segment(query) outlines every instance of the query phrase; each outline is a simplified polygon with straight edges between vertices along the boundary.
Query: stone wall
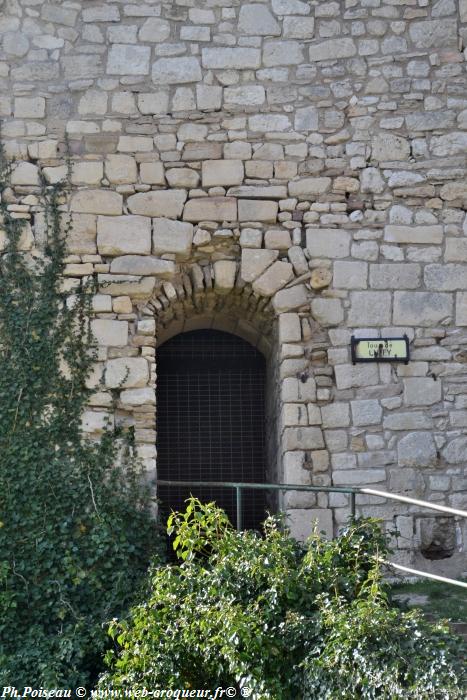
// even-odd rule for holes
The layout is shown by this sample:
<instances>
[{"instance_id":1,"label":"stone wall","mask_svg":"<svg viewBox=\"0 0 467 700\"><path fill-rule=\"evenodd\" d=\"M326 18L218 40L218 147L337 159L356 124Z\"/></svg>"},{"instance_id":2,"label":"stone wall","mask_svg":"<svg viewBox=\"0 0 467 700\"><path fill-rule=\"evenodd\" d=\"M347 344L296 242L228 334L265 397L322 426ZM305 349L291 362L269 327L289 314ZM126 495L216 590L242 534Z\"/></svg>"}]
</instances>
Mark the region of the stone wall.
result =
<instances>
[{"instance_id":1,"label":"stone wall","mask_svg":"<svg viewBox=\"0 0 467 700\"><path fill-rule=\"evenodd\" d=\"M63 208L73 215L64 288L72 292L79 279L96 272L102 289L95 298L93 328L99 344L99 361L92 381L98 389L84 418L85 429L98 435L111 408L111 389L121 388L116 420L135 426L136 442L152 479L156 472L155 398L156 344L183 330L209 326L237 333L256 345L269 357L269 437L271 468L279 480L319 485L367 485L463 508L467 506L467 194L466 171L467 127L467 0L264 0L78 1L0 0L0 114L8 154L17 159L7 200L14 215L29 220L23 242L27 251L41 246L45 222L38 199L38 169L50 183L65 177L65 134L72 154L73 195ZM357 500L360 510L399 528L399 560L435 571L465 572L465 530L455 522L412 507L362 495ZM286 499L295 533L304 533L315 515L327 532L338 527L348 516L349 504L345 495L306 497L295 492ZM403 335L410 337L412 358L410 364L350 364L350 336Z\"/></svg>"}]
</instances>

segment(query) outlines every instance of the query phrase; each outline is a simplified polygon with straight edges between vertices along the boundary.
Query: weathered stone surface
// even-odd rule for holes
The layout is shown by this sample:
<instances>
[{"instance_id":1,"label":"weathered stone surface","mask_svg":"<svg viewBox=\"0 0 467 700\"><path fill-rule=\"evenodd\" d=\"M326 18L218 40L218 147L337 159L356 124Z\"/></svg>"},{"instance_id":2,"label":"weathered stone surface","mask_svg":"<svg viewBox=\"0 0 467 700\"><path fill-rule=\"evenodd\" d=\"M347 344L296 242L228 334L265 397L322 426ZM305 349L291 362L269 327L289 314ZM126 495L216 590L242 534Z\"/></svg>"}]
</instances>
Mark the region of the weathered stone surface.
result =
<instances>
[{"instance_id":1,"label":"weathered stone surface","mask_svg":"<svg viewBox=\"0 0 467 700\"><path fill-rule=\"evenodd\" d=\"M244 173L244 168L242 160L208 160L203 162L202 167L202 183L203 187L230 185L237 185L243 183Z\"/></svg>"},{"instance_id":2,"label":"weathered stone surface","mask_svg":"<svg viewBox=\"0 0 467 700\"><path fill-rule=\"evenodd\" d=\"M407 406L427 406L432 405L441 400L442 392L441 382L435 380L430 377L410 377L403 380L404 388L404 401Z\"/></svg>"},{"instance_id":3,"label":"weathered stone surface","mask_svg":"<svg viewBox=\"0 0 467 700\"><path fill-rule=\"evenodd\" d=\"M232 290L235 284L237 265L235 261L229 260L222 260L214 262L213 268L214 266L214 275L215 289L221 294L226 294Z\"/></svg>"},{"instance_id":4,"label":"weathered stone surface","mask_svg":"<svg viewBox=\"0 0 467 700\"><path fill-rule=\"evenodd\" d=\"M467 265L445 264L446 265L437 264L425 265L424 276L425 284L428 289L439 291L451 291L464 289L467 285Z\"/></svg>"},{"instance_id":5,"label":"weathered stone surface","mask_svg":"<svg viewBox=\"0 0 467 700\"><path fill-rule=\"evenodd\" d=\"M114 44L110 47L107 66L107 73L111 75L145 75L149 73L150 48L143 46L137 46L126 44Z\"/></svg>"},{"instance_id":6,"label":"weathered stone surface","mask_svg":"<svg viewBox=\"0 0 467 700\"><path fill-rule=\"evenodd\" d=\"M453 127L455 112L442 110L438 112L425 112L413 113L406 116L406 123L409 130L416 131L429 131Z\"/></svg>"},{"instance_id":7,"label":"weathered stone surface","mask_svg":"<svg viewBox=\"0 0 467 700\"><path fill-rule=\"evenodd\" d=\"M336 299L332 299L318 298L311 301L311 311L314 318L319 324L326 327L337 325L344 319L344 313L341 300Z\"/></svg>"},{"instance_id":8,"label":"weathered stone surface","mask_svg":"<svg viewBox=\"0 0 467 700\"><path fill-rule=\"evenodd\" d=\"M327 405L321 407L322 423L322 428L327 428L346 427L350 425L350 415L349 404L345 402L334 402L334 403Z\"/></svg>"},{"instance_id":9,"label":"weathered stone surface","mask_svg":"<svg viewBox=\"0 0 467 700\"><path fill-rule=\"evenodd\" d=\"M351 293L351 305L348 316L348 325L354 327L366 326L367 327L389 325L391 320L391 294L388 292L376 292L364 291L360 292L356 291Z\"/></svg>"},{"instance_id":10,"label":"weathered stone surface","mask_svg":"<svg viewBox=\"0 0 467 700\"><path fill-rule=\"evenodd\" d=\"M257 4L244 4L240 9L238 27L240 32L244 34L257 36L262 35L275 35L279 36L281 32L280 26L268 9L265 5Z\"/></svg>"},{"instance_id":11,"label":"weathered stone surface","mask_svg":"<svg viewBox=\"0 0 467 700\"><path fill-rule=\"evenodd\" d=\"M134 388L143 387L147 385L149 378L149 368L147 360L143 358L127 357L129 358L119 358L108 360L105 367L104 378L105 386L109 388Z\"/></svg>"},{"instance_id":12,"label":"weathered stone surface","mask_svg":"<svg viewBox=\"0 0 467 700\"><path fill-rule=\"evenodd\" d=\"M250 117L248 121L249 129L254 132L265 132L274 131L281 132L290 130L290 119L285 115L279 114L261 114Z\"/></svg>"},{"instance_id":13,"label":"weathered stone surface","mask_svg":"<svg viewBox=\"0 0 467 700\"><path fill-rule=\"evenodd\" d=\"M142 42L157 43L161 43L170 37L170 26L169 22L163 19L154 17L149 17L144 23L139 31L139 40Z\"/></svg>"},{"instance_id":14,"label":"weathered stone surface","mask_svg":"<svg viewBox=\"0 0 467 700\"><path fill-rule=\"evenodd\" d=\"M253 282L253 288L255 292L264 296L271 296L281 288L294 277L292 264L284 262L278 261L272 264L262 275Z\"/></svg>"},{"instance_id":15,"label":"weathered stone surface","mask_svg":"<svg viewBox=\"0 0 467 700\"><path fill-rule=\"evenodd\" d=\"M459 292L456 296L456 324L459 326L467 326L467 292Z\"/></svg>"},{"instance_id":16,"label":"weathered stone surface","mask_svg":"<svg viewBox=\"0 0 467 700\"><path fill-rule=\"evenodd\" d=\"M260 85L246 85L248 86L230 87L224 89L224 99L226 104L249 106L261 105L265 102L266 94L264 87Z\"/></svg>"},{"instance_id":17,"label":"weathered stone surface","mask_svg":"<svg viewBox=\"0 0 467 700\"><path fill-rule=\"evenodd\" d=\"M437 449L431 432L423 431L410 433L401 439L398 444L398 462L399 466L412 467L425 467L436 466L437 462Z\"/></svg>"},{"instance_id":18,"label":"weathered stone surface","mask_svg":"<svg viewBox=\"0 0 467 700\"><path fill-rule=\"evenodd\" d=\"M180 217L182 213L187 194L185 190L157 190L148 192L135 194L129 197L127 203L130 212L144 216L174 218Z\"/></svg>"},{"instance_id":19,"label":"weathered stone surface","mask_svg":"<svg viewBox=\"0 0 467 700\"><path fill-rule=\"evenodd\" d=\"M325 177L317 177L315 178L304 178L297 181L293 181L289 183L289 195L292 197L307 197L324 193L330 189L331 183L331 178Z\"/></svg>"},{"instance_id":20,"label":"weathered stone surface","mask_svg":"<svg viewBox=\"0 0 467 700\"><path fill-rule=\"evenodd\" d=\"M45 98L41 97L27 98L29 97L16 97L14 103L14 114L15 118L41 118L45 116Z\"/></svg>"},{"instance_id":21,"label":"weathered stone surface","mask_svg":"<svg viewBox=\"0 0 467 700\"><path fill-rule=\"evenodd\" d=\"M325 447L321 429L316 427L301 427L297 428L286 428L284 432L284 439L283 446L285 450L298 450L302 449L306 450L311 449L321 449Z\"/></svg>"},{"instance_id":22,"label":"weathered stone surface","mask_svg":"<svg viewBox=\"0 0 467 700\"><path fill-rule=\"evenodd\" d=\"M145 217L128 215L124 216L97 216L97 247L100 254L113 256L131 253L141 255L148 255L151 251L151 221Z\"/></svg>"},{"instance_id":23,"label":"weathered stone surface","mask_svg":"<svg viewBox=\"0 0 467 700\"><path fill-rule=\"evenodd\" d=\"M415 289L420 286L420 282L421 270L420 265L412 263L385 263L381 264L370 264L370 287L374 289Z\"/></svg>"},{"instance_id":24,"label":"weathered stone surface","mask_svg":"<svg viewBox=\"0 0 467 700\"><path fill-rule=\"evenodd\" d=\"M440 197L444 200L448 201L452 201L458 199L462 200L467 199L467 183L463 182L451 182L441 187L440 192Z\"/></svg>"},{"instance_id":25,"label":"weathered stone surface","mask_svg":"<svg viewBox=\"0 0 467 700\"><path fill-rule=\"evenodd\" d=\"M165 172L165 174L167 181L172 188L195 188L199 183L199 174L194 170L190 168L171 168Z\"/></svg>"},{"instance_id":26,"label":"weathered stone surface","mask_svg":"<svg viewBox=\"0 0 467 700\"><path fill-rule=\"evenodd\" d=\"M438 244L442 242L443 238L443 233L442 226L437 225L421 226L409 226L389 225L385 227L384 239L389 242L400 243L431 244L430 243Z\"/></svg>"},{"instance_id":27,"label":"weathered stone surface","mask_svg":"<svg viewBox=\"0 0 467 700\"><path fill-rule=\"evenodd\" d=\"M286 186L280 185L259 186L249 185L243 185L241 186L229 188L227 195L232 196L259 199L284 199L287 195L287 190Z\"/></svg>"},{"instance_id":28,"label":"weathered stone surface","mask_svg":"<svg viewBox=\"0 0 467 700\"><path fill-rule=\"evenodd\" d=\"M39 172L37 166L31 163L25 162L20 162L13 167L13 169L10 180L12 185L39 185Z\"/></svg>"},{"instance_id":29,"label":"weathered stone surface","mask_svg":"<svg viewBox=\"0 0 467 700\"><path fill-rule=\"evenodd\" d=\"M142 162L140 165L140 174L141 182L148 184L157 185L165 185L165 178L164 167L162 163L158 161L151 162Z\"/></svg>"},{"instance_id":30,"label":"weathered stone surface","mask_svg":"<svg viewBox=\"0 0 467 700\"><path fill-rule=\"evenodd\" d=\"M393 320L394 324L403 326L408 325L429 327L451 316L453 303L451 294L428 292L395 292L394 297L394 311Z\"/></svg>"},{"instance_id":31,"label":"weathered stone surface","mask_svg":"<svg viewBox=\"0 0 467 700\"><path fill-rule=\"evenodd\" d=\"M362 169L361 178L361 189L362 193L372 193L379 194L383 192L386 186L386 184L379 169L380 168L370 167Z\"/></svg>"},{"instance_id":32,"label":"weathered stone surface","mask_svg":"<svg viewBox=\"0 0 467 700\"><path fill-rule=\"evenodd\" d=\"M240 199L238 202L238 220L241 222L245 221L272 222L276 221L278 210L278 205L276 201L258 200L250 200Z\"/></svg>"},{"instance_id":33,"label":"weathered stone surface","mask_svg":"<svg viewBox=\"0 0 467 700\"><path fill-rule=\"evenodd\" d=\"M378 369L376 365L358 365L343 364L335 366L336 382L337 389L348 389L354 387L368 386L378 383Z\"/></svg>"},{"instance_id":34,"label":"weathered stone surface","mask_svg":"<svg viewBox=\"0 0 467 700\"><path fill-rule=\"evenodd\" d=\"M237 200L232 197L201 197L203 198L190 199L184 207L183 218L186 221L197 222L206 220L219 221L233 221L237 220Z\"/></svg>"},{"instance_id":35,"label":"weathered stone surface","mask_svg":"<svg viewBox=\"0 0 467 700\"><path fill-rule=\"evenodd\" d=\"M306 242L308 251L312 257L343 258L348 257L350 250L350 235L347 231L335 229L307 229L306 234Z\"/></svg>"},{"instance_id":36,"label":"weathered stone surface","mask_svg":"<svg viewBox=\"0 0 467 700\"><path fill-rule=\"evenodd\" d=\"M352 418L353 425L357 426L376 425L380 424L381 422L383 411L379 401L372 399L366 400L356 400L351 402Z\"/></svg>"},{"instance_id":37,"label":"weathered stone surface","mask_svg":"<svg viewBox=\"0 0 467 700\"><path fill-rule=\"evenodd\" d=\"M246 282L252 282L260 276L277 258L279 254L277 250L251 249L242 249L241 270L241 278Z\"/></svg>"},{"instance_id":38,"label":"weathered stone surface","mask_svg":"<svg viewBox=\"0 0 467 700\"><path fill-rule=\"evenodd\" d=\"M117 216L122 214L123 202L122 195L112 191L103 189L97 190L83 189L75 193L72 197L70 207L73 212L108 215L113 215Z\"/></svg>"},{"instance_id":39,"label":"weathered stone surface","mask_svg":"<svg viewBox=\"0 0 467 700\"><path fill-rule=\"evenodd\" d=\"M151 388L138 388L134 389L127 389L121 392L120 397L120 401L122 405L134 406L155 405L155 390Z\"/></svg>"},{"instance_id":40,"label":"weathered stone surface","mask_svg":"<svg viewBox=\"0 0 467 700\"><path fill-rule=\"evenodd\" d=\"M313 17L305 17L302 16L298 17L285 17L283 23L283 36L287 39L311 39L314 33L315 21Z\"/></svg>"},{"instance_id":41,"label":"weathered stone surface","mask_svg":"<svg viewBox=\"0 0 467 700\"><path fill-rule=\"evenodd\" d=\"M159 84L168 85L190 83L200 81L202 77L201 69L198 58L193 57L179 57L175 58L161 58L154 62L152 69L152 79L155 84Z\"/></svg>"},{"instance_id":42,"label":"weathered stone surface","mask_svg":"<svg viewBox=\"0 0 467 700\"><path fill-rule=\"evenodd\" d=\"M318 110L314 107L305 107L296 109L294 125L295 130L310 130L314 131L318 130L319 116ZM289 183L292 185L297 183ZM326 177L321 179L327 179ZM303 180L301 182L303 186Z\"/></svg>"},{"instance_id":43,"label":"weathered stone surface","mask_svg":"<svg viewBox=\"0 0 467 700\"><path fill-rule=\"evenodd\" d=\"M72 220L73 224L67 236L67 243L68 249L71 254L79 255L94 254L97 252L96 245L97 223L97 219L95 215L87 214L79 214L75 213Z\"/></svg>"},{"instance_id":44,"label":"weathered stone surface","mask_svg":"<svg viewBox=\"0 0 467 700\"><path fill-rule=\"evenodd\" d=\"M175 221L165 218L156 218L153 222L153 252L156 254L161 254L166 252L178 254L184 256L188 256L191 250L193 238L193 225L190 223Z\"/></svg>"},{"instance_id":45,"label":"weathered stone surface","mask_svg":"<svg viewBox=\"0 0 467 700\"><path fill-rule=\"evenodd\" d=\"M455 46L457 41L457 24L455 19L437 19L435 20L426 20L418 22L413 22L409 24L409 34L416 47L425 49L427 48Z\"/></svg>"},{"instance_id":46,"label":"weathered stone surface","mask_svg":"<svg viewBox=\"0 0 467 700\"><path fill-rule=\"evenodd\" d=\"M445 258L446 262L467 262L467 238L447 238L446 241Z\"/></svg>"},{"instance_id":47,"label":"weathered stone surface","mask_svg":"<svg viewBox=\"0 0 467 700\"><path fill-rule=\"evenodd\" d=\"M98 344L108 346L126 346L128 339L128 322L104 319L95 319L91 321L91 326L92 332Z\"/></svg>"},{"instance_id":48,"label":"weathered stone surface","mask_svg":"<svg viewBox=\"0 0 467 700\"><path fill-rule=\"evenodd\" d=\"M275 14L280 15L307 15L311 13L311 8L309 4L301 0L272 0L272 8Z\"/></svg>"},{"instance_id":49,"label":"weathered stone surface","mask_svg":"<svg viewBox=\"0 0 467 700\"><path fill-rule=\"evenodd\" d=\"M147 255L142 256L138 255L126 255L114 258L111 263L110 268L111 273L116 274L149 276L153 275L163 279L171 279L175 273L175 266L174 262Z\"/></svg>"},{"instance_id":50,"label":"weathered stone surface","mask_svg":"<svg viewBox=\"0 0 467 700\"><path fill-rule=\"evenodd\" d=\"M156 281L154 277L143 277L135 275L113 274L98 274L98 281L102 292L117 297L127 296L133 299L146 299L150 296L154 289Z\"/></svg>"},{"instance_id":51,"label":"weathered stone surface","mask_svg":"<svg viewBox=\"0 0 467 700\"><path fill-rule=\"evenodd\" d=\"M278 291L273 298L272 303L276 313L281 313L295 310L305 306L308 304L308 294L305 285L301 284L289 288Z\"/></svg>"},{"instance_id":52,"label":"weathered stone surface","mask_svg":"<svg viewBox=\"0 0 467 700\"><path fill-rule=\"evenodd\" d=\"M420 411L412 411L410 412L399 412L390 414L385 417L383 421L383 428L390 430L418 430L431 429L433 426L433 422L430 416Z\"/></svg>"},{"instance_id":53,"label":"weathered stone surface","mask_svg":"<svg viewBox=\"0 0 467 700\"><path fill-rule=\"evenodd\" d=\"M248 69L246 68L256 69L261 66L261 54L260 50L253 48L202 48L202 63L204 68L211 69Z\"/></svg>"},{"instance_id":54,"label":"weathered stone surface","mask_svg":"<svg viewBox=\"0 0 467 700\"><path fill-rule=\"evenodd\" d=\"M467 132L451 132L451 133L436 137L431 138L431 150L435 156L450 156L464 153L467 148Z\"/></svg>"},{"instance_id":55,"label":"weathered stone surface","mask_svg":"<svg viewBox=\"0 0 467 700\"><path fill-rule=\"evenodd\" d=\"M366 289L367 285L368 269L367 263L363 262L358 262L336 261L333 266L334 273L333 276L333 284L335 288L352 289Z\"/></svg>"},{"instance_id":56,"label":"weathered stone surface","mask_svg":"<svg viewBox=\"0 0 467 700\"><path fill-rule=\"evenodd\" d=\"M282 40L273 41L265 42L263 50L263 64L268 67L277 66L297 65L303 61L303 53L302 48L299 42Z\"/></svg>"},{"instance_id":57,"label":"weathered stone surface","mask_svg":"<svg viewBox=\"0 0 467 700\"><path fill-rule=\"evenodd\" d=\"M373 138L372 145L372 159L379 161L395 161L406 160L410 153L410 147L408 141L402 137L387 133L380 133Z\"/></svg>"},{"instance_id":58,"label":"weathered stone surface","mask_svg":"<svg viewBox=\"0 0 467 700\"><path fill-rule=\"evenodd\" d=\"M327 40L310 46L309 53L309 61L324 61L337 59L348 58L356 55L357 49L353 39L349 38L340 38L339 41L331 40Z\"/></svg>"},{"instance_id":59,"label":"weathered stone surface","mask_svg":"<svg viewBox=\"0 0 467 700\"><path fill-rule=\"evenodd\" d=\"M442 451L442 455L445 460L450 464L460 464L465 463L466 456L467 452L467 439L466 435L461 437L458 437L448 443Z\"/></svg>"}]
</instances>

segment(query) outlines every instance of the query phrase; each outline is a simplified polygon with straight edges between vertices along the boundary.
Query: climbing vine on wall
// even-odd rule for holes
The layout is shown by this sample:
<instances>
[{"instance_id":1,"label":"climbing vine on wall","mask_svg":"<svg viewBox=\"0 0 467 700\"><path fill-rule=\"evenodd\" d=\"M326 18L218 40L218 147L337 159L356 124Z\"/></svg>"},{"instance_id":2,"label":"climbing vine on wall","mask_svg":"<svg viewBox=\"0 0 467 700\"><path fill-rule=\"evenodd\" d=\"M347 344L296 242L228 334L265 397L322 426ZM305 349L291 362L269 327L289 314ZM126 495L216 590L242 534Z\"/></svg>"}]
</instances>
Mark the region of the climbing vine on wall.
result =
<instances>
[{"instance_id":1,"label":"climbing vine on wall","mask_svg":"<svg viewBox=\"0 0 467 700\"><path fill-rule=\"evenodd\" d=\"M93 283L84 283L71 294L64 293L62 275L66 253L66 234L71 224L64 223L63 205L68 184L48 185L43 181L41 202L45 213L45 242L40 252L27 251L24 242L27 231L24 219L14 217L7 204L16 200L9 184L11 165L0 151L0 228L6 238L6 248L0 258L0 685L64 687L91 682L98 672L106 638L102 623L123 612L135 594L149 558L157 548L157 530L149 511L138 464L132 456L131 440L109 427L98 443L84 439L80 419L91 392L86 386L96 353L88 322Z\"/></svg>"}]
</instances>

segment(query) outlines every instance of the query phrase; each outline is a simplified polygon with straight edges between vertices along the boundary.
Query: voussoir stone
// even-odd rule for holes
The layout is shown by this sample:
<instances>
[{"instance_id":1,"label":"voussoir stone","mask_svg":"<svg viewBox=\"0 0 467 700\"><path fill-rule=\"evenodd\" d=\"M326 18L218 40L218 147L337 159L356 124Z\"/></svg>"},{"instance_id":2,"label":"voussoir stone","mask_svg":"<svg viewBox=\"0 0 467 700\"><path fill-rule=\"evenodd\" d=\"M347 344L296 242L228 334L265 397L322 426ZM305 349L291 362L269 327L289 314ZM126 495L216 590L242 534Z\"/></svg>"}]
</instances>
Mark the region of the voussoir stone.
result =
<instances>
[{"instance_id":1,"label":"voussoir stone","mask_svg":"<svg viewBox=\"0 0 467 700\"><path fill-rule=\"evenodd\" d=\"M228 293L235 285L237 266L236 262L232 260L218 260L213 264L214 272L215 289L222 294Z\"/></svg>"},{"instance_id":2,"label":"voussoir stone","mask_svg":"<svg viewBox=\"0 0 467 700\"><path fill-rule=\"evenodd\" d=\"M160 258L152 256L128 255L113 258L110 268L111 273L118 274L149 276L153 275L163 279L171 279L175 273L175 262L168 260L164 260Z\"/></svg>"},{"instance_id":3,"label":"voussoir stone","mask_svg":"<svg viewBox=\"0 0 467 700\"><path fill-rule=\"evenodd\" d=\"M241 278L246 282L252 282L265 272L265 270L277 260L279 253L277 250L272 250L248 248L242 250L241 269Z\"/></svg>"},{"instance_id":4,"label":"voussoir stone","mask_svg":"<svg viewBox=\"0 0 467 700\"><path fill-rule=\"evenodd\" d=\"M255 292L264 296L271 296L280 289L288 282L292 280L294 276L293 267L290 263L280 261L276 261L258 278L253 283L253 288Z\"/></svg>"},{"instance_id":5,"label":"voussoir stone","mask_svg":"<svg viewBox=\"0 0 467 700\"><path fill-rule=\"evenodd\" d=\"M239 160L207 160L202 163L202 183L203 187L221 186L228 185L237 185L243 183L244 173L244 169L243 162Z\"/></svg>"},{"instance_id":6,"label":"voussoir stone","mask_svg":"<svg viewBox=\"0 0 467 700\"><path fill-rule=\"evenodd\" d=\"M199 198L191 199L186 203L183 213L183 219L190 222L211 221L237 221L237 200L232 197L201 197Z\"/></svg>"},{"instance_id":7,"label":"voussoir stone","mask_svg":"<svg viewBox=\"0 0 467 700\"><path fill-rule=\"evenodd\" d=\"M112 215L117 216L122 214L123 204L123 199L121 194L113 191L100 189L94 190L80 190L72 196L70 207L72 211L84 213L107 215Z\"/></svg>"},{"instance_id":8,"label":"voussoir stone","mask_svg":"<svg viewBox=\"0 0 467 700\"><path fill-rule=\"evenodd\" d=\"M158 190L142 193L138 193L129 197L127 203L130 212L144 216L155 217L159 217L176 218L181 216L184 204L187 198L187 194L185 190L182 189L178 190Z\"/></svg>"},{"instance_id":9,"label":"voussoir stone","mask_svg":"<svg viewBox=\"0 0 467 700\"><path fill-rule=\"evenodd\" d=\"M105 368L104 378L105 386L109 388L137 388L146 386L149 379L149 367L146 358L131 357L126 358L116 358L107 361Z\"/></svg>"},{"instance_id":10,"label":"voussoir stone","mask_svg":"<svg viewBox=\"0 0 467 700\"><path fill-rule=\"evenodd\" d=\"M201 69L198 58L192 57L180 57L174 58L160 58L153 64L152 71L152 81L157 84L170 85L197 82L201 81L202 77Z\"/></svg>"},{"instance_id":11,"label":"voussoir stone","mask_svg":"<svg viewBox=\"0 0 467 700\"><path fill-rule=\"evenodd\" d=\"M98 216L97 221L97 245L99 253L103 255L120 255L128 253L132 253L142 255L149 255L151 251L151 221L147 217L127 215L125 216Z\"/></svg>"},{"instance_id":12,"label":"voussoir stone","mask_svg":"<svg viewBox=\"0 0 467 700\"><path fill-rule=\"evenodd\" d=\"M153 222L153 250L154 254L173 253L184 256L188 256L191 250L193 239L193 225L187 222L175 221L165 218L155 218Z\"/></svg>"}]
</instances>

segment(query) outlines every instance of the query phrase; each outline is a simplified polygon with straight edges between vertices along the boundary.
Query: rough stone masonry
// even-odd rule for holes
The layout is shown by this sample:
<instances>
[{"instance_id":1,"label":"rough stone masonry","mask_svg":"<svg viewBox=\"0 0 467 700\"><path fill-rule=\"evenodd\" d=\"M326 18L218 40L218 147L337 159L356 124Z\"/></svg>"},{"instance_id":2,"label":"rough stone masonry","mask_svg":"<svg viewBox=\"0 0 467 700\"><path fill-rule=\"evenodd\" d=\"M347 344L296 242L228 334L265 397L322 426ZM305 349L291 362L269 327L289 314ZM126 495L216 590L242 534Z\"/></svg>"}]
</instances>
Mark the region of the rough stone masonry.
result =
<instances>
[{"instance_id":1,"label":"rough stone masonry","mask_svg":"<svg viewBox=\"0 0 467 700\"><path fill-rule=\"evenodd\" d=\"M0 0L0 115L8 154L16 159L11 188L5 193L11 213L28 221L22 244L28 252L42 245L45 218L39 201L39 169L51 184L66 176L65 134L71 147L73 193L63 209L73 217L64 287L71 295L80 278L96 273L102 286L94 301L93 328L99 344L99 359L91 382L97 389L83 418L85 430L98 436L111 409L111 389L121 389L115 420L135 427L136 443L152 479L156 472L155 393L157 344L183 330L210 327L237 333L259 347L268 358L271 479L313 485L366 485L462 508L467 507L467 0L105 0ZM358 509L398 528L398 561L429 570L459 574L466 571L466 524L411 506L363 495L357 498ZM294 533L305 535L314 517L328 533L344 522L349 514L348 496L288 494L286 501ZM405 333L410 337L411 363L350 364L350 336L399 336ZM5 247L5 233L0 231L0 251Z\"/></svg>"}]
</instances>

